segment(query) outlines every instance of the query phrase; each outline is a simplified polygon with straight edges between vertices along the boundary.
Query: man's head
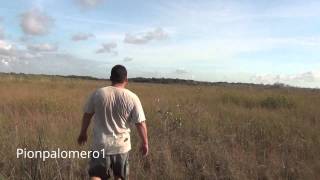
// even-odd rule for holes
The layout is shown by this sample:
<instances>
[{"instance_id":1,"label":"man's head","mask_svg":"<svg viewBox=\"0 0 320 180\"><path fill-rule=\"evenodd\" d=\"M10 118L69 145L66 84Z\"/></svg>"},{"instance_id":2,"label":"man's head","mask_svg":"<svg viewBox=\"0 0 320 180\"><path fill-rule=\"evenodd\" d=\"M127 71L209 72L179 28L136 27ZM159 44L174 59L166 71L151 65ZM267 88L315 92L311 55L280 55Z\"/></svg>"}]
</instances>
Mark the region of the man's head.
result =
<instances>
[{"instance_id":1,"label":"man's head","mask_svg":"<svg viewBox=\"0 0 320 180\"><path fill-rule=\"evenodd\" d=\"M116 84L127 83L127 72L126 68L122 65L116 65L112 68L111 73L110 79L113 84Z\"/></svg>"}]
</instances>

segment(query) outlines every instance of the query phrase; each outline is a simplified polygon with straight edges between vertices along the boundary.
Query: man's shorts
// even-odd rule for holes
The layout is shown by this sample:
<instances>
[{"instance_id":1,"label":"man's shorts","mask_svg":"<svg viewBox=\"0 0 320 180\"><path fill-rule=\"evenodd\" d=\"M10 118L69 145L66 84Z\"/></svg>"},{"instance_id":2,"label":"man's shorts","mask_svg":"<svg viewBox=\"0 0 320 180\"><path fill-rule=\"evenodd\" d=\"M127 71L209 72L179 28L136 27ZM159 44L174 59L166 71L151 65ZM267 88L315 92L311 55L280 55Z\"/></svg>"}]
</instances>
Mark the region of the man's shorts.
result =
<instances>
[{"instance_id":1,"label":"man's shorts","mask_svg":"<svg viewBox=\"0 0 320 180\"><path fill-rule=\"evenodd\" d=\"M114 177L115 176L120 177L124 180L130 179L129 178L129 152L122 154L106 155L105 159L104 157L95 158L91 157L91 159L89 163L89 175L90 177L94 176L99 177L104 180L110 178L112 173Z\"/></svg>"}]
</instances>

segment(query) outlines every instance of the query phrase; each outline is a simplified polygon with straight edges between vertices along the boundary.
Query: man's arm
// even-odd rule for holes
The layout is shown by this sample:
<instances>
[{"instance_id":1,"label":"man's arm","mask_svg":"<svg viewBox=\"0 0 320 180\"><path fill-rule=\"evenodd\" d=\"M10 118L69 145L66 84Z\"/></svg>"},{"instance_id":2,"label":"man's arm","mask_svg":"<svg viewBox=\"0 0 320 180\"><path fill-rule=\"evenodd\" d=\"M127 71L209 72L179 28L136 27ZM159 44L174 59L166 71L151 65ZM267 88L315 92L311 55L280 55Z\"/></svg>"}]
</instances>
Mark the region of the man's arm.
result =
<instances>
[{"instance_id":1,"label":"man's arm","mask_svg":"<svg viewBox=\"0 0 320 180\"><path fill-rule=\"evenodd\" d=\"M146 156L148 154L149 150L148 145L148 141L147 130L146 123L143 121L144 122L136 123L136 127L138 131L138 133L142 141L141 150L143 155Z\"/></svg>"},{"instance_id":2,"label":"man's arm","mask_svg":"<svg viewBox=\"0 0 320 180\"><path fill-rule=\"evenodd\" d=\"M95 114L93 113L84 113L82 119L82 124L79 137L78 138L78 143L79 145L83 145L87 140L87 130L90 124L92 116Z\"/></svg>"}]
</instances>

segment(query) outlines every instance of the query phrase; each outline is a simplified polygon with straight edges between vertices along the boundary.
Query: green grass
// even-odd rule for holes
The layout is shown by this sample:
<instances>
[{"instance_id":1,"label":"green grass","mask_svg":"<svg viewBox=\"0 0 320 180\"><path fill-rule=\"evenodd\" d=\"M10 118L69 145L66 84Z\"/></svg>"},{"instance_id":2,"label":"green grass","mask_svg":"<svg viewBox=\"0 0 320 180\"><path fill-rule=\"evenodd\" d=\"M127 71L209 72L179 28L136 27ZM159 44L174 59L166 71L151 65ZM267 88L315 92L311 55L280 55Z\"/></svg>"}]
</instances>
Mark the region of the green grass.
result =
<instances>
[{"instance_id":1,"label":"green grass","mask_svg":"<svg viewBox=\"0 0 320 180\"><path fill-rule=\"evenodd\" d=\"M320 121L320 92L315 90L307 90L288 88L271 88L170 85L135 83L130 83L128 88L135 92L140 98L146 114L149 133L150 155L146 158L142 158L139 153L139 139L133 126L132 133L132 149L130 159L130 178L139 180L144 179L281 179L318 179L320 175ZM108 85L109 82L63 78L7 76L3 74L0 78L0 158L0 177L7 179L86 179L87 159L50 159L44 162L38 159L16 159L16 148L54 150L58 148L69 150L89 150L89 145L80 148L76 142L81 122L82 108L87 97L96 88Z\"/></svg>"}]
</instances>

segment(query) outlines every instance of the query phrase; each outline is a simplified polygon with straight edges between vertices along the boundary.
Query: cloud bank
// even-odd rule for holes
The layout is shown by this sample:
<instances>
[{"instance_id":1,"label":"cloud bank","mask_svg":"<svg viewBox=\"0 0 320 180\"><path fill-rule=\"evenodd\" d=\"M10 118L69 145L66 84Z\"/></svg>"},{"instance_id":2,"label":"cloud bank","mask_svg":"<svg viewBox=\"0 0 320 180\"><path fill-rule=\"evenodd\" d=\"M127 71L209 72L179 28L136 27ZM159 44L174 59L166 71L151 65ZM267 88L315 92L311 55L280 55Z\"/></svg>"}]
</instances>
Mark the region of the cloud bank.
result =
<instances>
[{"instance_id":1,"label":"cloud bank","mask_svg":"<svg viewBox=\"0 0 320 180\"><path fill-rule=\"evenodd\" d=\"M100 48L96 51L97 54L106 53L111 53L115 55L117 55L117 51L116 53L115 49L117 46L117 44L115 43L104 43L106 44L102 44Z\"/></svg>"},{"instance_id":2,"label":"cloud bank","mask_svg":"<svg viewBox=\"0 0 320 180\"><path fill-rule=\"evenodd\" d=\"M54 44L44 43L40 44L32 44L27 46L27 49L31 51L38 52L54 52L58 50L58 46Z\"/></svg>"},{"instance_id":3,"label":"cloud bank","mask_svg":"<svg viewBox=\"0 0 320 180\"><path fill-rule=\"evenodd\" d=\"M320 80L320 72L316 71L310 71L306 72L288 75L283 75L277 74L279 75L270 74L260 75L256 75L252 77L253 82L263 84L272 84L276 83L293 84L293 85L298 84L312 83L316 82Z\"/></svg>"},{"instance_id":4,"label":"cloud bank","mask_svg":"<svg viewBox=\"0 0 320 180\"><path fill-rule=\"evenodd\" d=\"M168 33L166 32L161 28L156 28L154 30L142 33L134 34L130 34L128 33L125 35L124 42L130 44L145 44L153 40L163 40L168 38Z\"/></svg>"},{"instance_id":5,"label":"cloud bank","mask_svg":"<svg viewBox=\"0 0 320 180\"><path fill-rule=\"evenodd\" d=\"M84 41L89 39L90 38L94 37L95 36L91 33L76 33L78 34L74 34L71 39L73 41Z\"/></svg>"},{"instance_id":6,"label":"cloud bank","mask_svg":"<svg viewBox=\"0 0 320 180\"><path fill-rule=\"evenodd\" d=\"M0 40L0 51L10 51L12 48L13 47L12 44L9 43L9 42L2 40Z\"/></svg>"},{"instance_id":7,"label":"cloud bank","mask_svg":"<svg viewBox=\"0 0 320 180\"><path fill-rule=\"evenodd\" d=\"M28 47L26 50L17 49L11 44L7 42L0 41L0 72L8 72L40 74L67 75L87 75L91 76L100 77L105 74L105 69L108 64L104 62L95 61L90 59L79 58L79 57L66 53L60 53L51 51L55 48L46 45L28 46L32 47L30 51ZM44 53L49 51L49 49L51 53Z\"/></svg>"}]
</instances>

